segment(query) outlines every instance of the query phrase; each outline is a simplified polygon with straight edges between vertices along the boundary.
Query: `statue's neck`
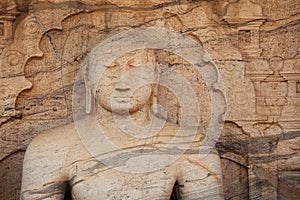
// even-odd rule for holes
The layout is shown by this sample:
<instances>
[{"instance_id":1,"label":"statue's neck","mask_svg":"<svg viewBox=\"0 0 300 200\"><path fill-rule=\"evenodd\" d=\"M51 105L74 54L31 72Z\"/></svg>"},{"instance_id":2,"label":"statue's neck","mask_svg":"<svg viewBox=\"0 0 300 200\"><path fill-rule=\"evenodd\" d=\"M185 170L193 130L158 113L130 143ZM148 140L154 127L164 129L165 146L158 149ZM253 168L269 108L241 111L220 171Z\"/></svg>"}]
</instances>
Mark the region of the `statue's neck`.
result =
<instances>
[{"instance_id":1,"label":"statue's neck","mask_svg":"<svg viewBox=\"0 0 300 200\"><path fill-rule=\"evenodd\" d=\"M151 121L149 115L149 106L147 105L137 112L126 115L114 114L108 111L99 105L95 109L97 119L99 124L104 132L107 138L115 145L121 148L133 147L148 144L146 143L152 144L153 142L146 139L140 139L137 134L142 134L142 136L147 136L149 133L146 131L144 134L143 130L148 130L151 124Z\"/></svg>"},{"instance_id":2,"label":"statue's neck","mask_svg":"<svg viewBox=\"0 0 300 200\"><path fill-rule=\"evenodd\" d=\"M147 104L140 110L136 112L132 113L125 114L113 113L103 108L102 106L98 105L95 106L95 110L98 121L99 122L101 126L108 127L114 127L116 124L130 121L130 122L135 124L139 126L145 126L149 125L150 121L149 112L150 106Z\"/></svg>"}]
</instances>

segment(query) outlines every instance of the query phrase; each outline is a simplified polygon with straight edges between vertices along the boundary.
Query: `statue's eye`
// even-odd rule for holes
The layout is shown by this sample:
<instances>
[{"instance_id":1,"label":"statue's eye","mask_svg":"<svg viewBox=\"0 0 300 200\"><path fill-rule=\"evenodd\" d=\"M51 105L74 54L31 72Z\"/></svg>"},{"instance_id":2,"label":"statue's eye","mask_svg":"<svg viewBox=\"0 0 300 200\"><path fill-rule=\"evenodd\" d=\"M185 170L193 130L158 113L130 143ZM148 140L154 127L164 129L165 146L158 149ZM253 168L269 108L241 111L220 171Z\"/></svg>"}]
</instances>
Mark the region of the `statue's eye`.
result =
<instances>
[{"instance_id":1,"label":"statue's eye","mask_svg":"<svg viewBox=\"0 0 300 200\"><path fill-rule=\"evenodd\" d=\"M130 68L135 68L140 66L139 61L135 59L132 59L127 62L127 66Z\"/></svg>"},{"instance_id":2,"label":"statue's eye","mask_svg":"<svg viewBox=\"0 0 300 200\"><path fill-rule=\"evenodd\" d=\"M105 67L108 68L115 68L119 66L118 64L114 63L113 63L110 65Z\"/></svg>"},{"instance_id":3,"label":"statue's eye","mask_svg":"<svg viewBox=\"0 0 300 200\"><path fill-rule=\"evenodd\" d=\"M132 64L127 65L130 67L128 68L135 68L139 66Z\"/></svg>"},{"instance_id":4,"label":"statue's eye","mask_svg":"<svg viewBox=\"0 0 300 200\"><path fill-rule=\"evenodd\" d=\"M107 76L110 80L114 80L118 78L118 76L114 75L110 75L108 76Z\"/></svg>"}]
</instances>

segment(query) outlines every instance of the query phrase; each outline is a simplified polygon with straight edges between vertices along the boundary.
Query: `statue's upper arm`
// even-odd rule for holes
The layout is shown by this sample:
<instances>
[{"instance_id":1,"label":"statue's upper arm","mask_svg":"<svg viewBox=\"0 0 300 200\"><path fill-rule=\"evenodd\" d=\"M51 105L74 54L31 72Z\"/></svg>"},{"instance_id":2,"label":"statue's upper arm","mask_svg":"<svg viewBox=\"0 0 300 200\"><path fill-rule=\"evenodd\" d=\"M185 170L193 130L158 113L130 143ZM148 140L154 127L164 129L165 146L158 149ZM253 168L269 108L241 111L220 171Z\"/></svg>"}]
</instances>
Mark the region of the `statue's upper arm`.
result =
<instances>
[{"instance_id":1,"label":"statue's upper arm","mask_svg":"<svg viewBox=\"0 0 300 200\"><path fill-rule=\"evenodd\" d=\"M27 149L25 155L23 166L22 188L21 195L21 199L49 199L58 200L63 199L66 188L66 177L64 167L64 162L66 153L66 149L63 146L58 139L56 134L50 131L50 132L37 136L30 144Z\"/></svg>"},{"instance_id":2,"label":"statue's upper arm","mask_svg":"<svg viewBox=\"0 0 300 200\"><path fill-rule=\"evenodd\" d=\"M180 187L180 192L183 199L223 199L222 181L219 156L213 153L211 153L202 159L199 155L191 155L185 156L185 160L181 164L181 168L182 174L181 179L179 182Z\"/></svg>"}]
</instances>

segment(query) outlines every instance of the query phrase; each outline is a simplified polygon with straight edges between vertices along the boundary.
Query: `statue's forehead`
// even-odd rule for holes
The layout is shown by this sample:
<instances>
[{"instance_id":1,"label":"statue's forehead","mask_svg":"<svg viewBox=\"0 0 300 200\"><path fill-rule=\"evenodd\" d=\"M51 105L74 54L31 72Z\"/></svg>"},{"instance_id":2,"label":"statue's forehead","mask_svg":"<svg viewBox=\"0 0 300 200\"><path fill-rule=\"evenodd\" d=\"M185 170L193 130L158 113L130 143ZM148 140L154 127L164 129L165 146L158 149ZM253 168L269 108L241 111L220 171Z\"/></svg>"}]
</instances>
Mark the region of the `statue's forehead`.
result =
<instances>
[{"instance_id":1,"label":"statue's forehead","mask_svg":"<svg viewBox=\"0 0 300 200\"><path fill-rule=\"evenodd\" d=\"M155 57L154 54L147 52L143 50L139 50L139 51L130 52L123 55L115 59L112 63L142 63L150 61L153 61Z\"/></svg>"}]
</instances>

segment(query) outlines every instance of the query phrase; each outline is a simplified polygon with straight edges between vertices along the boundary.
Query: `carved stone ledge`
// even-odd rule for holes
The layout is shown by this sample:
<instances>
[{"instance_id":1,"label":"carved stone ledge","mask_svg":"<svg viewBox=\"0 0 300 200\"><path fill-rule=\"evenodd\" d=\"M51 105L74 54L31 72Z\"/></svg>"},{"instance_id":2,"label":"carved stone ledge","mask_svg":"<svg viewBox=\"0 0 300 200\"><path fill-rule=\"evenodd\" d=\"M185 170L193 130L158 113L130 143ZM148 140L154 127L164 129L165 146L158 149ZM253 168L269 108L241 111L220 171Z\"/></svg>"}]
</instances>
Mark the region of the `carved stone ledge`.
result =
<instances>
[{"instance_id":1,"label":"carved stone ledge","mask_svg":"<svg viewBox=\"0 0 300 200\"><path fill-rule=\"evenodd\" d=\"M237 31L239 45L242 50L242 54L244 59L252 59L259 58L261 54L262 50L259 46L259 30L261 25L266 21L266 17L263 15L261 6L257 4L253 3L249 0L241 0L237 2L229 4L227 9L226 14L223 18L227 23Z\"/></svg>"},{"instance_id":2,"label":"carved stone ledge","mask_svg":"<svg viewBox=\"0 0 300 200\"><path fill-rule=\"evenodd\" d=\"M0 52L8 45L13 42L13 22L18 14L15 2L15 1L10 0L12 1L2 1L0 4Z\"/></svg>"},{"instance_id":3,"label":"carved stone ledge","mask_svg":"<svg viewBox=\"0 0 300 200\"><path fill-rule=\"evenodd\" d=\"M160 5L161 4L175 2L172 0L146 0L148 1L142 0L129 1L119 0L96 0L98 1L92 0L77 0L77 2L88 5L111 5L115 5L119 7L141 8L146 8ZM66 2L71 2L68 0L34 0L33 3L43 3L41 2L47 3L51 3L58 4Z\"/></svg>"}]
</instances>

